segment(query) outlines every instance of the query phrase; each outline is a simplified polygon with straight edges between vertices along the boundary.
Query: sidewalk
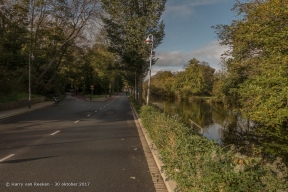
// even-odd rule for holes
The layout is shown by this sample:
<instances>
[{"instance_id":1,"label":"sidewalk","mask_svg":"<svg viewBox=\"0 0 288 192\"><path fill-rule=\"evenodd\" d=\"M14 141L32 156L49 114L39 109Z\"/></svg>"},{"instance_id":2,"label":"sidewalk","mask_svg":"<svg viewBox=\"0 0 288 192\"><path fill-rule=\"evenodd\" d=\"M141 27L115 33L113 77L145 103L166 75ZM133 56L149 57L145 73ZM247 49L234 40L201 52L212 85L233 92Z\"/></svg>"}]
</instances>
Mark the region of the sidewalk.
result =
<instances>
[{"instance_id":1,"label":"sidewalk","mask_svg":"<svg viewBox=\"0 0 288 192\"><path fill-rule=\"evenodd\" d=\"M31 108L28 108L28 106L23 107L14 109L0 111L0 120L16 115L28 112L42 108L50 105L54 104L54 101L46 101L42 102L31 105Z\"/></svg>"}]
</instances>

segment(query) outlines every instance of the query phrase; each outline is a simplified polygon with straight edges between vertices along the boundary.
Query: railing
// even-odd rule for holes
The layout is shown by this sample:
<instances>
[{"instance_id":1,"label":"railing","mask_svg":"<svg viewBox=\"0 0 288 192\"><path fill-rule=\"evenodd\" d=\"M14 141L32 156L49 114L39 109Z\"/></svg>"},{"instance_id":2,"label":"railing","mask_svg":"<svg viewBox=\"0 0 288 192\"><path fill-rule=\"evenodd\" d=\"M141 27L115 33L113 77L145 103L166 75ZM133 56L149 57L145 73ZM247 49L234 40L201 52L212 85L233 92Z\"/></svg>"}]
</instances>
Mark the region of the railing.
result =
<instances>
[{"instance_id":1,"label":"railing","mask_svg":"<svg viewBox=\"0 0 288 192\"><path fill-rule=\"evenodd\" d=\"M190 119L189 120L191 123L191 129L194 129L193 125L195 125L201 130L201 134L203 134L205 131L208 135L209 134L208 131L207 131L203 128Z\"/></svg>"}]
</instances>

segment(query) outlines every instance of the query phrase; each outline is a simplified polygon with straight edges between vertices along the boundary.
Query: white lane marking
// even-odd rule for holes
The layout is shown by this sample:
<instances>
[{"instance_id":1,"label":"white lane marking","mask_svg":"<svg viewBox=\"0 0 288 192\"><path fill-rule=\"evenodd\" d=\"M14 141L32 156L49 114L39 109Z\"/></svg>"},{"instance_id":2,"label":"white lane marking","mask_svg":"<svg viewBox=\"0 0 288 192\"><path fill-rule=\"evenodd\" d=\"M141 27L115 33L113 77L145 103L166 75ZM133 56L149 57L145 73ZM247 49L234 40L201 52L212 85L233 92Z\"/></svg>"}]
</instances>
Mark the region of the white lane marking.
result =
<instances>
[{"instance_id":1,"label":"white lane marking","mask_svg":"<svg viewBox=\"0 0 288 192\"><path fill-rule=\"evenodd\" d=\"M98 110L94 111L97 112L97 111Z\"/></svg>"},{"instance_id":2,"label":"white lane marking","mask_svg":"<svg viewBox=\"0 0 288 192\"><path fill-rule=\"evenodd\" d=\"M104 107L105 107L105 106L104 105Z\"/></svg>"},{"instance_id":3,"label":"white lane marking","mask_svg":"<svg viewBox=\"0 0 288 192\"><path fill-rule=\"evenodd\" d=\"M86 115L89 117L90 115L91 114Z\"/></svg>"},{"instance_id":4,"label":"white lane marking","mask_svg":"<svg viewBox=\"0 0 288 192\"><path fill-rule=\"evenodd\" d=\"M78 123L80 121L78 120L73 123Z\"/></svg>"},{"instance_id":5,"label":"white lane marking","mask_svg":"<svg viewBox=\"0 0 288 192\"><path fill-rule=\"evenodd\" d=\"M102 109L101 107L100 110Z\"/></svg>"},{"instance_id":6,"label":"white lane marking","mask_svg":"<svg viewBox=\"0 0 288 192\"><path fill-rule=\"evenodd\" d=\"M59 132L61 131L57 131L49 135L54 135L58 133Z\"/></svg>"},{"instance_id":7,"label":"white lane marking","mask_svg":"<svg viewBox=\"0 0 288 192\"><path fill-rule=\"evenodd\" d=\"M76 98L77 102L79 102L78 98Z\"/></svg>"},{"instance_id":8,"label":"white lane marking","mask_svg":"<svg viewBox=\"0 0 288 192\"><path fill-rule=\"evenodd\" d=\"M11 157L15 155L16 154L12 154L8 155L8 156L1 159L0 158L0 162L2 162Z\"/></svg>"}]
</instances>

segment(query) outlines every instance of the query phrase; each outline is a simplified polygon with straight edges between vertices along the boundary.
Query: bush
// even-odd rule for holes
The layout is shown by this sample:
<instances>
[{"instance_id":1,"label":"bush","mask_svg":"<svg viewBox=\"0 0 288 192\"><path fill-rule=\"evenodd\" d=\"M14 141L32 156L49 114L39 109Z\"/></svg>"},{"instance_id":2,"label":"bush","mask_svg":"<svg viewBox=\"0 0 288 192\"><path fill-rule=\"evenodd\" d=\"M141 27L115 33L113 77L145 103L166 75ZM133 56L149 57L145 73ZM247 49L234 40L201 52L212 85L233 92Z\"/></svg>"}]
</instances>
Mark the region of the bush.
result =
<instances>
[{"instance_id":1,"label":"bush","mask_svg":"<svg viewBox=\"0 0 288 192\"><path fill-rule=\"evenodd\" d=\"M214 142L194 133L190 128L181 123L177 117L167 115L150 106L143 106L140 113L143 125L148 131L152 140L157 147L159 151L161 159L165 165L163 169L167 175L177 183L177 190L184 191L203 191L208 192L225 191L229 192L234 191L288 191L287 168L278 158L275 162L270 163L261 157L259 150L252 158L241 154L232 145L230 149L223 148Z\"/></svg>"}]
</instances>

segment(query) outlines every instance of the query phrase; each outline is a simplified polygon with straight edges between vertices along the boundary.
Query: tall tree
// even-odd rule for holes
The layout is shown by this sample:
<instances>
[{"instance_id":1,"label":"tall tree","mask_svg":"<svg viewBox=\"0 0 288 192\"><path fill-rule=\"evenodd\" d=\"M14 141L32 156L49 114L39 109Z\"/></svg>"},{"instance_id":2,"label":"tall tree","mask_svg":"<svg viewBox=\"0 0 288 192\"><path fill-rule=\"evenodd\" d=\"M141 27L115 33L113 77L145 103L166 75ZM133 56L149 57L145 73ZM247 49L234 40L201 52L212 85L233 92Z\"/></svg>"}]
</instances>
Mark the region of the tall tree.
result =
<instances>
[{"instance_id":1,"label":"tall tree","mask_svg":"<svg viewBox=\"0 0 288 192\"><path fill-rule=\"evenodd\" d=\"M216 26L216 31L223 45L230 45L231 49L225 54L230 57L226 59L226 66L227 70L225 76L224 81L221 85L225 97L223 101L229 104L229 106L239 110L248 118L253 120L259 125L256 134L261 137L267 137L287 144L288 110L288 97L287 93L288 89L288 43L287 39L288 29L287 25L288 17L288 1L278 0L255 0L245 3L237 3L234 8L242 15L242 19L233 21L231 25L220 25ZM263 144L268 152L274 151L274 154L285 153L287 156L288 152L287 147L279 147L270 143ZM267 139L262 139L257 142L263 142L268 141Z\"/></svg>"},{"instance_id":2,"label":"tall tree","mask_svg":"<svg viewBox=\"0 0 288 192\"><path fill-rule=\"evenodd\" d=\"M213 76L215 69L211 68L206 62L201 62L194 58L189 61L188 65L185 66L185 70L181 72L176 75L176 79L173 86L173 90L176 91L180 92L180 95L185 98L189 97L191 95L210 95L212 91L213 81Z\"/></svg>"},{"instance_id":3,"label":"tall tree","mask_svg":"<svg viewBox=\"0 0 288 192\"><path fill-rule=\"evenodd\" d=\"M38 67L37 82L47 83L52 81L55 74L58 69L64 55L69 47L73 46L75 43L79 43L79 40L84 39L88 32L88 28L93 25L95 20L99 19L100 9L100 0L63 0L52 0L46 1L41 0L37 1L32 1L31 16L30 22L32 30L32 43L33 41L32 50L36 57L35 63L42 66ZM52 73L50 72L52 68Z\"/></svg>"},{"instance_id":4,"label":"tall tree","mask_svg":"<svg viewBox=\"0 0 288 192\"><path fill-rule=\"evenodd\" d=\"M16 89L25 89L23 83L20 81L23 81L23 74L25 74L22 69L29 65L27 65L28 55L27 58L23 55L23 50L25 47L27 40L27 35L30 33L27 29L27 24L28 16L27 18L28 8L28 3L26 0L16 1L1 0L0 3L0 92L8 93Z\"/></svg>"},{"instance_id":5,"label":"tall tree","mask_svg":"<svg viewBox=\"0 0 288 192\"><path fill-rule=\"evenodd\" d=\"M287 123L288 105L288 97L287 93L288 81L288 66L287 62L288 56L288 48L287 35L288 31L287 22L288 18L287 1L277 0L270 0L266 1L254 1L244 4L236 4L237 9L244 15L243 20L235 21L229 26L217 26L219 37L222 41L222 44L230 45L234 49L230 50L230 55L234 58L227 60L228 75L230 80L230 93L234 93L234 99L241 104L240 108L252 119L269 125L282 125Z\"/></svg>"},{"instance_id":6,"label":"tall tree","mask_svg":"<svg viewBox=\"0 0 288 192\"><path fill-rule=\"evenodd\" d=\"M131 75L136 72L139 84L139 95L142 96L142 84L144 75L146 74L149 68L149 62L147 62L151 47L144 44L144 41L149 34L154 35L154 41L153 48L156 48L161 42L164 36L164 24L161 20L162 11L164 11L166 0L102 0L103 5L102 6L105 11L105 15L101 16L110 41L110 50L117 54L120 58L122 62L120 62L122 69L132 71ZM142 103L142 97L139 101L141 106Z\"/></svg>"}]
</instances>

